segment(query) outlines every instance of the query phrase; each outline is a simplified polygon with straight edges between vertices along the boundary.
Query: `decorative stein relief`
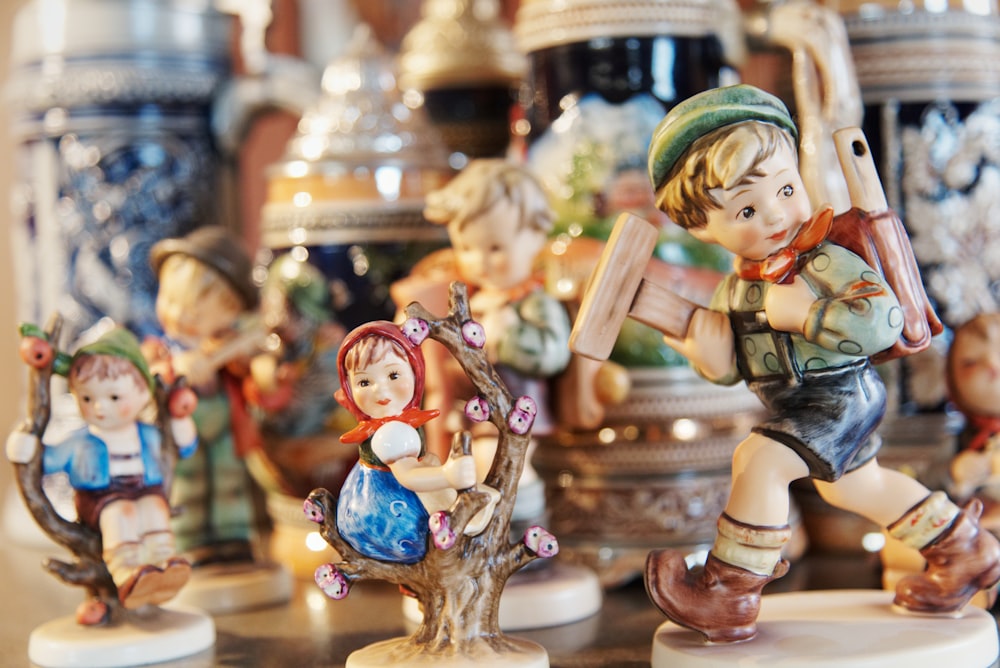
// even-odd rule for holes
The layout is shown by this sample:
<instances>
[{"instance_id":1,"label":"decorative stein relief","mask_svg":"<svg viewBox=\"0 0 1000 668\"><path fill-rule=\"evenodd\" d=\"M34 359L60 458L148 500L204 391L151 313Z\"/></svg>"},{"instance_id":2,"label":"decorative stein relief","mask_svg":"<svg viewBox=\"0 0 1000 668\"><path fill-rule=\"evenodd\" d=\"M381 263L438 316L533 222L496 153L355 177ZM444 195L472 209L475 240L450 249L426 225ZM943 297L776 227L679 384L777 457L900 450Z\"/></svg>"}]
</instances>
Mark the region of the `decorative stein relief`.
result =
<instances>
[{"instance_id":1,"label":"decorative stein relief","mask_svg":"<svg viewBox=\"0 0 1000 668\"><path fill-rule=\"evenodd\" d=\"M1000 302L1000 233L996 229L995 212L1000 203L1000 22L995 6L966 4L960 8L919 6L905 10L890 5L844 15L865 108L864 128L870 138L890 206L899 213L907 229L927 291L948 328L955 328L981 312L996 311ZM902 401L912 407L926 409L944 405L944 359L948 337L941 337L933 349L905 361Z\"/></svg>"},{"instance_id":2,"label":"decorative stein relief","mask_svg":"<svg viewBox=\"0 0 1000 668\"><path fill-rule=\"evenodd\" d=\"M157 283L148 265L149 248L158 240L183 236L200 225L227 222L223 165L216 133L240 126L251 111L234 90L230 58L232 18L204 2L193 8L180 3L117 2L85 0L51 3L35 0L24 5L15 18L6 98L11 109L12 133L16 140L15 171L20 177L13 189L14 220L10 226L21 320L42 321L57 310L64 316L64 334L70 342L107 316L141 336L158 333L153 306ZM293 71L294 65L283 61L283 75L260 74L272 85L268 89L307 101L309 92L272 81ZM279 103L263 95L253 101L256 106Z\"/></svg>"}]
</instances>

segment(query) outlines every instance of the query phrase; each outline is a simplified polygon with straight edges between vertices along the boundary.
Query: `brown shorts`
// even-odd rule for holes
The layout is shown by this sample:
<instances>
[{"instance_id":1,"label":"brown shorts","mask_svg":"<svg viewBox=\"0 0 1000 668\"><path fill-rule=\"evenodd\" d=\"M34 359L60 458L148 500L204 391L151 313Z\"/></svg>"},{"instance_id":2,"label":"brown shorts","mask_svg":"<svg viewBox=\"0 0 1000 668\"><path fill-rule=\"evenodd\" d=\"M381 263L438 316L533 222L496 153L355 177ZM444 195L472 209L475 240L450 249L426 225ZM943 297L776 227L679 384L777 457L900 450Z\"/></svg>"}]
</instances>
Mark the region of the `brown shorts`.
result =
<instances>
[{"instance_id":1,"label":"brown shorts","mask_svg":"<svg viewBox=\"0 0 1000 668\"><path fill-rule=\"evenodd\" d=\"M99 517L105 506L112 502L119 500L137 500L146 496L155 495L165 499L162 485L145 486L141 475L112 478L111 484L106 488L99 490L88 490L76 489L75 494L75 504L79 521L85 525L95 529L99 529Z\"/></svg>"}]
</instances>

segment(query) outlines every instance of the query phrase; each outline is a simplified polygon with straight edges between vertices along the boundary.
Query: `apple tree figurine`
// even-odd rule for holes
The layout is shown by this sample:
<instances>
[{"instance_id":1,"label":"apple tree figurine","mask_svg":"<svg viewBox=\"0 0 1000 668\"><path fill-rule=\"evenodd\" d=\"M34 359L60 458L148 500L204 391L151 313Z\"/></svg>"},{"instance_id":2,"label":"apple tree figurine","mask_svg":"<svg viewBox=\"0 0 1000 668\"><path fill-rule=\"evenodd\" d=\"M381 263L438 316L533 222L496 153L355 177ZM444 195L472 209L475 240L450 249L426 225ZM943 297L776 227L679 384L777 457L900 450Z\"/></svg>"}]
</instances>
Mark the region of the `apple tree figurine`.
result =
<instances>
[{"instance_id":1,"label":"apple tree figurine","mask_svg":"<svg viewBox=\"0 0 1000 668\"><path fill-rule=\"evenodd\" d=\"M167 500L175 461L193 453L198 443L191 415L198 401L193 392L180 381L168 386L150 374L136 339L129 331L116 327L70 355L57 349L62 320L57 315L46 330L30 324L20 325L22 359L31 367L27 420L8 437L6 451L15 468L17 485L34 519L45 533L72 553L75 561L47 560L44 567L65 582L86 588L88 597L77 609L76 622L85 626L121 621L132 611L155 606L170 600L186 582L192 568L177 552L169 523L171 512ZM53 374L66 376L85 425L56 443L42 443L51 415L51 382ZM73 488L78 519L72 522L59 515L42 488L43 475L65 471ZM146 423L142 417L151 400L156 402L156 424Z\"/></svg>"},{"instance_id":2,"label":"apple tree figurine","mask_svg":"<svg viewBox=\"0 0 1000 668\"><path fill-rule=\"evenodd\" d=\"M450 288L450 310L447 316L435 317L416 301L404 309L408 319L401 327L402 337L416 348L428 337L442 344L455 357L478 393L466 402L469 418L491 421L500 433L495 462L483 484L475 485L474 469L465 470L469 437L464 431L456 435L448 461L442 467L424 466L402 450L413 451L421 446L390 431L410 432L412 424L424 424L436 412L417 409L423 385L422 361L415 364L416 354L409 354L412 377L404 370L367 367L410 383L403 395L412 403L394 418L363 421L359 428L372 434L372 450L386 455L393 462L369 462L367 466L391 470L405 491L441 490L451 484L457 489L448 508L426 513L436 506L423 500L409 502L394 496L393 504L420 505L404 536L397 532L372 549L360 543L354 529L349 527L351 509L337 506L337 499L326 489L313 490L304 506L307 517L320 525L321 534L344 558L340 563L321 566L316 573L317 584L333 599L344 598L353 582L376 578L397 584L417 598L423 609L423 621L412 636L378 643L351 655L350 665L388 665L426 661L428 665L465 665L471 661L498 661L503 665L549 665L543 647L504 635L499 626L499 600L508 578L533 560L558 553L556 538L539 526L530 527L519 542L510 542L510 522L516 487L524 463L536 407L528 397L513 398L487 359L483 345L487 333L471 318L465 285L456 281ZM358 380L342 378L342 388L372 389L380 377ZM396 555L380 551L385 546L404 546L408 553ZM351 504L350 477L339 503ZM369 404L356 393L354 399L359 408ZM436 484L421 485L416 478L437 480ZM345 339L344 348L352 347L352 333ZM395 441L391 447L378 443L379 439ZM400 475L398 462L408 460Z\"/></svg>"}]
</instances>

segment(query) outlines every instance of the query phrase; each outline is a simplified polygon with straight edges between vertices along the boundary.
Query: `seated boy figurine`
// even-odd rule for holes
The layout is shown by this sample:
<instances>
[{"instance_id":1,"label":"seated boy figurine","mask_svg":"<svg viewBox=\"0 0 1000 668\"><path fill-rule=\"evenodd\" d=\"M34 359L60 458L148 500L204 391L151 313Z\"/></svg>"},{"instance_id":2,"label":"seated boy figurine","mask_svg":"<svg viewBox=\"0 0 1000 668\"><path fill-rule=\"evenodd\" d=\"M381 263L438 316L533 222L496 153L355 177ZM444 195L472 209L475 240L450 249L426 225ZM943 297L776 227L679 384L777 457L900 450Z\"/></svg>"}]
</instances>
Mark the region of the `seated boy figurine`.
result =
<instances>
[{"instance_id":1,"label":"seated boy figurine","mask_svg":"<svg viewBox=\"0 0 1000 668\"><path fill-rule=\"evenodd\" d=\"M868 358L894 344L904 321L898 300L881 276L853 252L825 240L832 217L827 209L814 216L797 167L796 128L780 100L749 85L715 89L692 97L671 110L658 127L649 150L650 171L659 208L698 239L724 247L736 255L735 271L719 285L709 308L695 308L683 335L666 334L667 343L686 356L704 378L727 385L743 379L771 412L733 453L731 493L705 566L689 569L681 552L659 549L648 556L645 579L650 598L674 622L697 631L711 642L736 642L754 637L762 587L789 569L780 551L790 536L788 486L791 481L811 476L821 496L831 504L870 519L927 558L928 570L900 580L894 603L913 612L948 613L960 610L976 592L1000 580L1000 543L978 525L981 505L974 501L962 508L903 473L881 467L876 458L880 441L875 433L886 408L886 389Z\"/></svg>"},{"instance_id":2,"label":"seated boy figurine","mask_svg":"<svg viewBox=\"0 0 1000 668\"><path fill-rule=\"evenodd\" d=\"M162 435L155 426L139 420L152 398L153 381L136 338L125 329L114 329L75 352L69 365L68 382L86 425L59 443L43 447L42 466L45 475L65 471L74 490L78 521L100 532L103 543L103 557L124 608L132 609L165 603L188 581L191 565L178 555L170 525L171 514L164 490L164 478L172 472L164 471L161 456ZM191 416L171 417L170 426L181 457L188 457L197 447L197 434ZM16 463L26 463L34 457L38 441L33 435L16 431L8 442L7 457Z\"/></svg>"}]
</instances>

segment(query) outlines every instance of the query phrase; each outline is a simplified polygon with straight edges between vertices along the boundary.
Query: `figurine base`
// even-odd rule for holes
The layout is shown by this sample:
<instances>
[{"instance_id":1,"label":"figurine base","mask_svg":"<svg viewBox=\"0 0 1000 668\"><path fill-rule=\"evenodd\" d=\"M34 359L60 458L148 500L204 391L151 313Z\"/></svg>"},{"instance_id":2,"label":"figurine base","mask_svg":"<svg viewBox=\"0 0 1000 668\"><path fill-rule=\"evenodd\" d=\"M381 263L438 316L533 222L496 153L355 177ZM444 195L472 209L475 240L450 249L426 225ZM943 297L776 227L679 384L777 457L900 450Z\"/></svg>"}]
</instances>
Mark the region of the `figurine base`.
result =
<instances>
[{"instance_id":1,"label":"figurine base","mask_svg":"<svg viewBox=\"0 0 1000 668\"><path fill-rule=\"evenodd\" d=\"M549 668L548 654L542 646L530 641L518 638L506 638L516 647L512 652L497 653L485 646L480 651L469 654L454 656L441 656L433 654L423 654L409 646L410 638L398 638L376 643L356 651L349 655L345 664L346 668L383 668L387 667L442 668L465 668L473 664L477 668Z\"/></svg>"},{"instance_id":2,"label":"figurine base","mask_svg":"<svg viewBox=\"0 0 1000 668\"><path fill-rule=\"evenodd\" d=\"M292 596L292 579L290 574L282 565L270 563L264 564L247 562L204 566L193 569L191 578L173 600L178 604L200 608L211 614L224 614L286 603Z\"/></svg>"},{"instance_id":3,"label":"figurine base","mask_svg":"<svg viewBox=\"0 0 1000 668\"><path fill-rule=\"evenodd\" d=\"M602 590L597 575L587 568L559 563L548 563L536 568L520 571L509 578L500 599L499 610L499 625L503 631L513 631L542 628L566 624L584 619L598 613L602 602ZM417 598L407 596L403 598L404 617L418 625L424 617Z\"/></svg>"},{"instance_id":4,"label":"figurine base","mask_svg":"<svg viewBox=\"0 0 1000 668\"><path fill-rule=\"evenodd\" d=\"M990 668L998 657L998 631L994 617L979 608L968 607L957 617L914 615L894 611L891 593L875 590L828 590L763 596L757 636L751 641L732 644L706 644L700 634L669 622L662 624L654 635L651 667L656 668L727 668L736 665L781 666L785 668L874 668L882 666L906 666L910 668L935 668L946 665L973 668Z\"/></svg>"},{"instance_id":5,"label":"figurine base","mask_svg":"<svg viewBox=\"0 0 1000 668\"><path fill-rule=\"evenodd\" d=\"M198 610L182 608L153 608L130 614L122 623L113 626L86 627L78 625L72 615L44 623L30 634L28 649L29 658L32 664L49 668L70 668L99 666L110 668L134 666L175 660L190 656L211 648L215 642L215 627L211 617Z\"/></svg>"}]
</instances>

